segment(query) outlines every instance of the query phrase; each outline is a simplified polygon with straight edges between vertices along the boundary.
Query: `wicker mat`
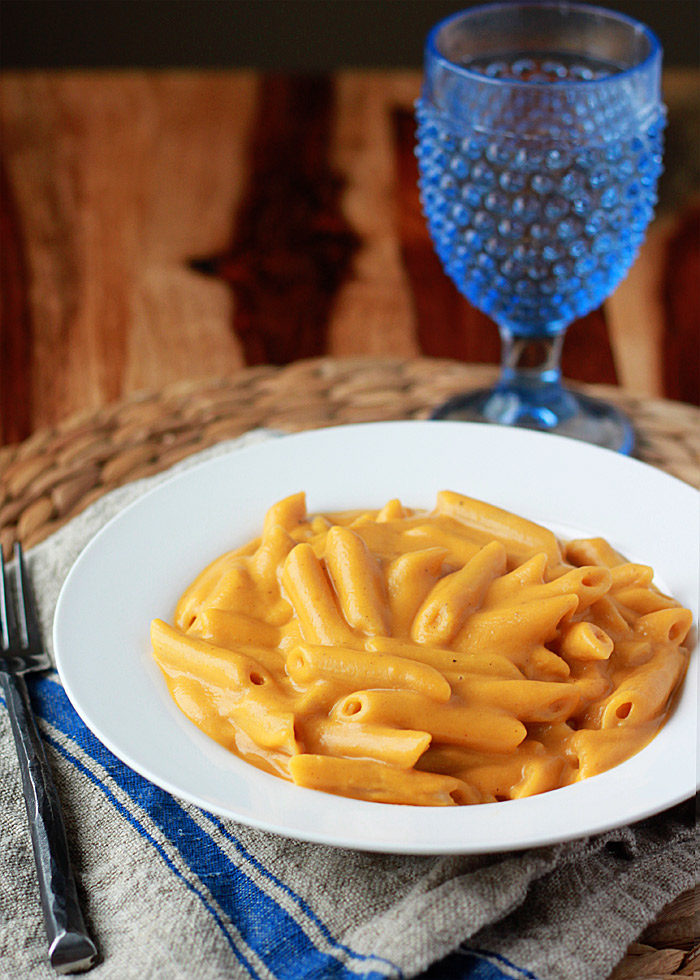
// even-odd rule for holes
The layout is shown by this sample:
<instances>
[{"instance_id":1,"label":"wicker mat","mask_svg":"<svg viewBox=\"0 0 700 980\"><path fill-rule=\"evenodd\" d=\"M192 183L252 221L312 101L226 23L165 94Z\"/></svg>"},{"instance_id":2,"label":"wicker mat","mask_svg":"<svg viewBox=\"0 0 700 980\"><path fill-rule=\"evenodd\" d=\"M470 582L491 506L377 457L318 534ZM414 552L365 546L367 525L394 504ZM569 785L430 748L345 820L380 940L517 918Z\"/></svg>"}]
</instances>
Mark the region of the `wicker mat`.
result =
<instances>
[{"instance_id":1,"label":"wicker mat","mask_svg":"<svg viewBox=\"0 0 700 980\"><path fill-rule=\"evenodd\" d=\"M52 429L41 429L21 444L0 448L0 542L8 557L17 538L28 548L39 542L103 494L124 483L156 473L198 450L258 427L295 431L354 422L428 417L433 407L456 393L494 382L496 368L423 358L410 360L358 358L337 360L322 358L297 362L281 368L269 366L246 369L232 378L176 383L161 390L141 392L89 414L74 417ZM637 398L608 386L578 386L615 403L633 419L638 435L636 456L700 488L700 409L685 404ZM614 980L700 976L697 898L688 892L670 907L632 949L614 973Z\"/></svg>"},{"instance_id":2,"label":"wicker mat","mask_svg":"<svg viewBox=\"0 0 700 980\"><path fill-rule=\"evenodd\" d=\"M176 461L210 445L260 426L296 431L353 422L427 417L434 406L456 393L494 381L495 368L429 359L399 360L358 358L339 360L321 358L297 362L282 368L268 366L246 369L230 379L204 380L173 384L161 390L140 392L91 414L73 417L53 429L40 429L22 444L0 448L0 540L7 555L17 538L30 548L103 494L121 484L165 469ZM637 456L696 486L700 486L700 410L685 404L636 398L606 385L580 387L616 403L633 418L638 434Z\"/></svg>"}]
</instances>

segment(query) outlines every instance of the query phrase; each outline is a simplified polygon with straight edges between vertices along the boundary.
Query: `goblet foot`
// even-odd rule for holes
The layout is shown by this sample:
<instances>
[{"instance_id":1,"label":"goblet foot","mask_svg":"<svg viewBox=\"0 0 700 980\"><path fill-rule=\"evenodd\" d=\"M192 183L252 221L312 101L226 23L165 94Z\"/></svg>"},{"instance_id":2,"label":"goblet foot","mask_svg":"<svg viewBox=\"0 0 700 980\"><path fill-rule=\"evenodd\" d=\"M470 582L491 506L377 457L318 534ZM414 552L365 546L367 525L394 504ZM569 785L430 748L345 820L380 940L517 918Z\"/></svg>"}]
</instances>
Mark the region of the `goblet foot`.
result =
<instances>
[{"instance_id":1,"label":"goblet foot","mask_svg":"<svg viewBox=\"0 0 700 980\"><path fill-rule=\"evenodd\" d=\"M587 442L625 454L630 454L634 445L634 430L628 418L614 406L586 395L573 392L556 383L544 388L541 384L532 387L502 383L490 389L482 389L453 397L433 412L430 418L494 423L550 432Z\"/></svg>"}]
</instances>

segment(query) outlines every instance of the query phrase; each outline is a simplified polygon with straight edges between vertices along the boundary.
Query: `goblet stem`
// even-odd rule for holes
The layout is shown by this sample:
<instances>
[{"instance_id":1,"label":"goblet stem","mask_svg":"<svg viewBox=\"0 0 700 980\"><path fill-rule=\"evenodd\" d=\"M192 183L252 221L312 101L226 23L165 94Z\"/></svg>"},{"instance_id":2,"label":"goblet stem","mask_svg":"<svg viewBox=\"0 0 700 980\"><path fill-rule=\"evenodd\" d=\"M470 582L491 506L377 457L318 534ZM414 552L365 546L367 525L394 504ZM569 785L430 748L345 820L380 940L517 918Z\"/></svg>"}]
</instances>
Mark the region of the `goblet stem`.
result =
<instances>
[{"instance_id":1,"label":"goblet stem","mask_svg":"<svg viewBox=\"0 0 700 980\"><path fill-rule=\"evenodd\" d=\"M500 330L502 344L501 375L494 392L494 397L484 409L485 416L493 421L536 428L553 429L561 425L577 411L576 399L561 385L561 371L560 362L564 336L564 331L556 334L530 337L517 335L503 325Z\"/></svg>"},{"instance_id":2,"label":"goblet stem","mask_svg":"<svg viewBox=\"0 0 700 980\"><path fill-rule=\"evenodd\" d=\"M559 384L561 380L560 360L564 337L564 332L551 336L524 337L513 334L508 328L502 327L500 331L502 346L501 364L502 368L501 381L526 383L532 381L537 384Z\"/></svg>"},{"instance_id":3,"label":"goblet stem","mask_svg":"<svg viewBox=\"0 0 700 980\"><path fill-rule=\"evenodd\" d=\"M502 342L501 374L498 382L493 388L474 391L454 397L433 412L432 419L456 419L504 424L552 432L594 443L624 453L630 453L634 443L634 435L629 419L613 406L583 394L573 392L561 384L560 358L565 335L563 331L557 334L533 337L523 337L502 326L500 330Z\"/></svg>"}]
</instances>

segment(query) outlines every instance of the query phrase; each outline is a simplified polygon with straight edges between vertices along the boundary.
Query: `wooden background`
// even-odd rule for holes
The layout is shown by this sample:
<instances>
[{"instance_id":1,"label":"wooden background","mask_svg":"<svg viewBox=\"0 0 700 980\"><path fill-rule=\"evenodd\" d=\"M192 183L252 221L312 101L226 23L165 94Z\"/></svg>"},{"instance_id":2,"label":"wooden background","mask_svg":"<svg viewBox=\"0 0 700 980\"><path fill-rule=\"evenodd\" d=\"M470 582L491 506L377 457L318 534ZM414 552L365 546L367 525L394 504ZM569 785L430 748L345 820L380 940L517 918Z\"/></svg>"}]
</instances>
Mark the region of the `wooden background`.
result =
<instances>
[{"instance_id":1,"label":"wooden background","mask_svg":"<svg viewBox=\"0 0 700 980\"><path fill-rule=\"evenodd\" d=\"M463 300L438 265L417 200L412 106L421 82L418 71L352 71L313 76L232 71L6 72L0 82L0 443L14 443L75 413L94 410L135 391L179 380L232 375L247 364L282 363L317 355L432 355L474 362L497 362L500 346L495 326ZM619 384L634 393L698 403L700 236L697 72L676 69L664 79L670 119L660 210L633 270L606 305L569 329L563 371L571 379Z\"/></svg>"}]
</instances>

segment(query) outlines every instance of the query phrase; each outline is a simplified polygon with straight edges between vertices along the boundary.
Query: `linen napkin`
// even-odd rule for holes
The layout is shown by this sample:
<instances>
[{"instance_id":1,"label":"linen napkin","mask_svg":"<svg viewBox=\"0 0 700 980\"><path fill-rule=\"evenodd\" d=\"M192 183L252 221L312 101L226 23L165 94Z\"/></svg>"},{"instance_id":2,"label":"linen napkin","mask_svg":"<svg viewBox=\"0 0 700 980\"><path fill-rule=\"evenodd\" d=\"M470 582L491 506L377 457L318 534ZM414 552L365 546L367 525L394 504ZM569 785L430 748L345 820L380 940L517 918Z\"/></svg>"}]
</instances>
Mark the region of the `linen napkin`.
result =
<instances>
[{"instance_id":1,"label":"linen napkin","mask_svg":"<svg viewBox=\"0 0 700 980\"><path fill-rule=\"evenodd\" d=\"M32 697L62 800L72 854L89 931L100 949L101 961L92 971L95 980L261 978L304 980L422 977L427 980L602 980L666 903L695 883L697 836L694 800L635 825L574 842L520 852L475 856L424 857L370 854L289 840L213 815L170 796L122 764L86 728L68 701L56 671L30 681ZM0 852L0 978L51 978L18 770L6 711L0 710L0 807L3 843ZM173 471L114 490L28 554L47 642L59 589L75 558L102 524ZM175 470L274 435L261 430L192 457Z\"/></svg>"}]
</instances>

